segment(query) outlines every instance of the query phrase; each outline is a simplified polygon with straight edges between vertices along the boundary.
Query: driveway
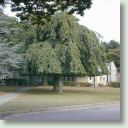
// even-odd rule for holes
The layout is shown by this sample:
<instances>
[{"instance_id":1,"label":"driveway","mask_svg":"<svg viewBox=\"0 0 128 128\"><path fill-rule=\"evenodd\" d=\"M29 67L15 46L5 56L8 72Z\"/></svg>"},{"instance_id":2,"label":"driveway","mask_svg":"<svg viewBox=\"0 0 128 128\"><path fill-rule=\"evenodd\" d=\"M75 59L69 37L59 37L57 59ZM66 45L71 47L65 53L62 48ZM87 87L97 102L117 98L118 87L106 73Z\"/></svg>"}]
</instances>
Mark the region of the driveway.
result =
<instances>
[{"instance_id":1,"label":"driveway","mask_svg":"<svg viewBox=\"0 0 128 128\"><path fill-rule=\"evenodd\" d=\"M99 105L87 107L84 107L69 109L47 111L35 112L20 114L16 114L4 117L2 120L25 121L120 121L120 105L118 104L110 104L106 105Z\"/></svg>"}]
</instances>

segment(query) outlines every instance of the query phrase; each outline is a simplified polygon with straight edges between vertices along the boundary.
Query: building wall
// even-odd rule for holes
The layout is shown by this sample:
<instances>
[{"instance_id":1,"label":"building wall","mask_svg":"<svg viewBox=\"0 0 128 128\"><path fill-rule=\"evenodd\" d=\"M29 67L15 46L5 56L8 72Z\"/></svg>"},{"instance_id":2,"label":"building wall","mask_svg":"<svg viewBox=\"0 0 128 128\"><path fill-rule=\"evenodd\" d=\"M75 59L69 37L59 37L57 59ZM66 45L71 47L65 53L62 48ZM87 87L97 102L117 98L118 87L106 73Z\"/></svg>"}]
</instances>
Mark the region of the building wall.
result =
<instances>
[{"instance_id":1,"label":"building wall","mask_svg":"<svg viewBox=\"0 0 128 128\"><path fill-rule=\"evenodd\" d=\"M107 76L105 75L101 75L103 76L95 76L95 86L99 86L100 84L104 86L108 85L107 84Z\"/></svg>"},{"instance_id":2,"label":"building wall","mask_svg":"<svg viewBox=\"0 0 128 128\"><path fill-rule=\"evenodd\" d=\"M118 71L117 76L117 82L120 82L120 73Z\"/></svg>"},{"instance_id":3,"label":"building wall","mask_svg":"<svg viewBox=\"0 0 128 128\"><path fill-rule=\"evenodd\" d=\"M100 84L105 85L103 86L107 85L107 82L113 82L120 81L120 75L121 74L117 73L117 69L114 63L115 62L112 62L108 64L109 75L108 76L104 75L100 76L95 76L95 80L94 77L88 77L86 76L82 77L84 76L80 77L76 77L72 78L77 82L75 83L84 83L88 82L94 85L94 81L95 82L95 86L98 86ZM19 72L17 71L7 71L7 69L4 70L5 74L7 74L7 78L22 78L27 80L28 82L29 80L29 76L21 76ZM36 83L41 83L42 81L42 76L34 76L33 78L33 82ZM4 77L0 76L0 80L1 79Z\"/></svg>"},{"instance_id":4,"label":"building wall","mask_svg":"<svg viewBox=\"0 0 128 128\"><path fill-rule=\"evenodd\" d=\"M87 83L88 82L94 85L94 77L87 77L88 79Z\"/></svg>"},{"instance_id":5,"label":"building wall","mask_svg":"<svg viewBox=\"0 0 128 128\"><path fill-rule=\"evenodd\" d=\"M86 77L88 76L81 77L77 77L76 80L77 83L86 83L87 82L92 84L93 86L95 84L96 87L100 85L98 84L101 84L105 86L107 85L107 76L105 75L101 75L103 76L95 76L95 78L93 77ZM94 82L95 82L95 83L94 84Z\"/></svg>"},{"instance_id":6,"label":"building wall","mask_svg":"<svg viewBox=\"0 0 128 128\"><path fill-rule=\"evenodd\" d=\"M117 76L118 74L117 69L114 63L115 62L110 62L108 65L109 74L108 75L108 82L117 82Z\"/></svg>"},{"instance_id":7,"label":"building wall","mask_svg":"<svg viewBox=\"0 0 128 128\"><path fill-rule=\"evenodd\" d=\"M84 76L80 77L76 77L75 81L77 82L75 83L84 83L88 82L88 77L86 76L82 77Z\"/></svg>"}]
</instances>

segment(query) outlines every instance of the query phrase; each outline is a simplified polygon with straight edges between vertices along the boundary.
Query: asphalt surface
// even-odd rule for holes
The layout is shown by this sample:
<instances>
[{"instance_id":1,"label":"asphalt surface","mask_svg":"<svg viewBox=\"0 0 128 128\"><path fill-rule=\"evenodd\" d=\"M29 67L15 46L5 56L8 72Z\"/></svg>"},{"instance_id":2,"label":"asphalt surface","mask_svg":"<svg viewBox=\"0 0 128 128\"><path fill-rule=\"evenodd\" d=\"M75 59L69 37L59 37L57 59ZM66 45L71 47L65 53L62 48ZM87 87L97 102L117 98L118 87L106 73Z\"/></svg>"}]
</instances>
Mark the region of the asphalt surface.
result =
<instances>
[{"instance_id":1,"label":"asphalt surface","mask_svg":"<svg viewBox=\"0 0 128 128\"><path fill-rule=\"evenodd\" d=\"M120 105L118 104L110 104L108 105L100 105L84 107L69 109L54 110L50 111L32 112L30 113L16 114L4 117L2 120L15 121L120 121Z\"/></svg>"}]
</instances>

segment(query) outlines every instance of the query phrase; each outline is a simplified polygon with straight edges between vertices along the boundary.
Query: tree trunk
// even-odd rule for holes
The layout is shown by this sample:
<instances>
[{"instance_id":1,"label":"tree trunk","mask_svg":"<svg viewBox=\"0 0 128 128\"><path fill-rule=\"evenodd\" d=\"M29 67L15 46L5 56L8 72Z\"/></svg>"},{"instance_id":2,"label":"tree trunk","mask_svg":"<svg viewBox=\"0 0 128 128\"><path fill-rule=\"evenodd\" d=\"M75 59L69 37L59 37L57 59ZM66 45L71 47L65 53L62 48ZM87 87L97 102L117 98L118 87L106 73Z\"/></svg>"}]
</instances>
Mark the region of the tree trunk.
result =
<instances>
[{"instance_id":1,"label":"tree trunk","mask_svg":"<svg viewBox=\"0 0 128 128\"><path fill-rule=\"evenodd\" d=\"M64 80L64 78L60 76L59 75L58 87L58 91L59 93L63 93Z\"/></svg>"},{"instance_id":2,"label":"tree trunk","mask_svg":"<svg viewBox=\"0 0 128 128\"><path fill-rule=\"evenodd\" d=\"M107 86L109 82L108 79L108 73L107 75Z\"/></svg>"},{"instance_id":3,"label":"tree trunk","mask_svg":"<svg viewBox=\"0 0 128 128\"><path fill-rule=\"evenodd\" d=\"M29 79L29 84L31 87L32 81L32 74L30 72Z\"/></svg>"},{"instance_id":4,"label":"tree trunk","mask_svg":"<svg viewBox=\"0 0 128 128\"><path fill-rule=\"evenodd\" d=\"M77 77L76 76L72 76L72 81L76 83L77 83Z\"/></svg>"},{"instance_id":5,"label":"tree trunk","mask_svg":"<svg viewBox=\"0 0 128 128\"><path fill-rule=\"evenodd\" d=\"M41 83L43 86L44 78L42 75L41 80L42 80Z\"/></svg>"},{"instance_id":6,"label":"tree trunk","mask_svg":"<svg viewBox=\"0 0 128 128\"><path fill-rule=\"evenodd\" d=\"M58 92L58 76L54 75L54 83L53 88L53 92Z\"/></svg>"},{"instance_id":7,"label":"tree trunk","mask_svg":"<svg viewBox=\"0 0 128 128\"><path fill-rule=\"evenodd\" d=\"M54 85L53 86L53 92L58 92L58 85L56 84Z\"/></svg>"},{"instance_id":8,"label":"tree trunk","mask_svg":"<svg viewBox=\"0 0 128 128\"><path fill-rule=\"evenodd\" d=\"M94 77L94 88L96 86L95 75Z\"/></svg>"},{"instance_id":9,"label":"tree trunk","mask_svg":"<svg viewBox=\"0 0 128 128\"><path fill-rule=\"evenodd\" d=\"M48 85L47 78L47 76L44 76L43 79L43 84L44 86Z\"/></svg>"}]
</instances>

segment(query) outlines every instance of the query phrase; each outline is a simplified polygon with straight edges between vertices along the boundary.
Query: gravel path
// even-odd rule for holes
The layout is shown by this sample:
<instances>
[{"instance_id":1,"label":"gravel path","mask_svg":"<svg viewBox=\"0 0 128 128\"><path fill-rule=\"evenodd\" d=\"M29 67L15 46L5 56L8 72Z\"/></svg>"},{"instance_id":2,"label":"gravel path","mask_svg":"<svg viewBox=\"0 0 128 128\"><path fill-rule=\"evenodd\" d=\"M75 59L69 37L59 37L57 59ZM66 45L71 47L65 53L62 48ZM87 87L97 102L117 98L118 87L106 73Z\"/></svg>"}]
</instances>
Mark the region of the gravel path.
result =
<instances>
[{"instance_id":1,"label":"gravel path","mask_svg":"<svg viewBox=\"0 0 128 128\"><path fill-rule=\"evenodd\" d=\"M11 101L12 100L18 96L19 94L20 96L20 92L24 92L30 90L32 88L30 87L25 87L17 89L17 92L13 93L10 93L0 96L0 106L6 103L7 102Z\"/></svg>"},{"instance_id":2,"label":"gravel path","mask_svg":"<svg viewBox=\"0 0 128 128\"><path fill-rule=\"evenodd\" d=\"M20 94L16 93L11 93L7 94L0 96L0 106L7 102L11 101L12 100L18 96Z\"/></svg>"}]
</instances>

